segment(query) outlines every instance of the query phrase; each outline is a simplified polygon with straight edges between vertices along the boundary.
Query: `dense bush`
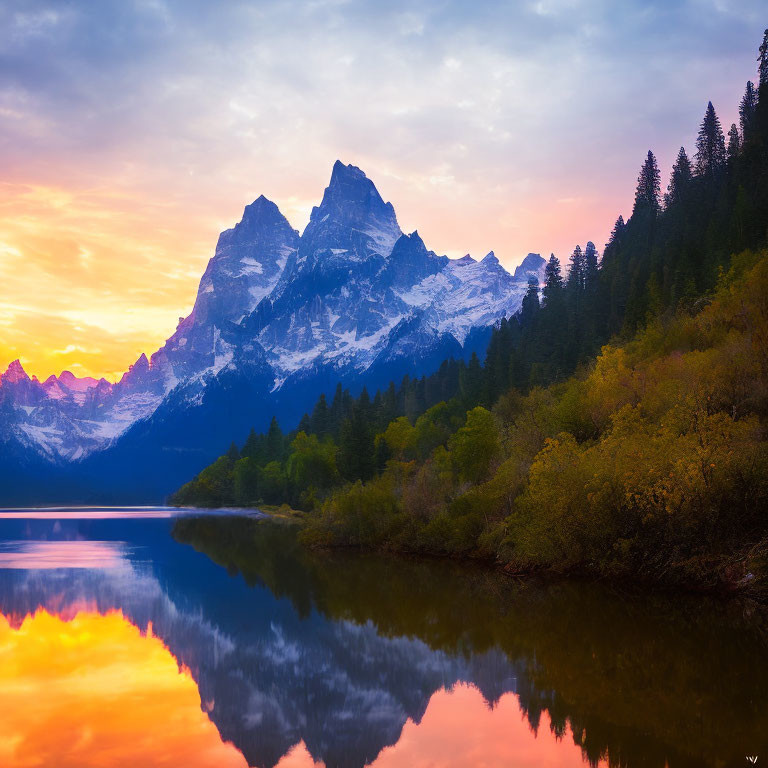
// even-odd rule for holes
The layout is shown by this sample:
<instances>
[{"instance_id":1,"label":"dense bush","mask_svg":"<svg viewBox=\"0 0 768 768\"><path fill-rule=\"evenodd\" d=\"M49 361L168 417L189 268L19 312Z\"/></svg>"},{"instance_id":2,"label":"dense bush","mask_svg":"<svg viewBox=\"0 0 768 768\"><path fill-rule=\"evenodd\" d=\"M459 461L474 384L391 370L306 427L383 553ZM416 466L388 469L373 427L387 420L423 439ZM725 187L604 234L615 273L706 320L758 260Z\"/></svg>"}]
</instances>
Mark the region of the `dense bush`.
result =
<instances>
[{"instance_id":1,"label":"dense bush","mask_svg":"<svg viewBox=\"0 0 768 768\"><path fill-rule=\"evenodd\" d=\"M308 539L315 543L361 544L440 553L489 555L514 568L581 569L680 581L737 581L746 576L746 551L768 534L768 446L765 423L768 416L768 259L742 254L708 305L695 316L684 312L667 322L654 322L626 346L605 346L590 370L563 383L522 396L513 392L500 399L493 414L480 406L468 411L464 425L432 447L430 455L419 462L415 427L405 418L393 421L381 435L392 455L377 480L336 492L308 522ZM737 278L750 261L755 266Z\"/></svg>"}]
</instances>

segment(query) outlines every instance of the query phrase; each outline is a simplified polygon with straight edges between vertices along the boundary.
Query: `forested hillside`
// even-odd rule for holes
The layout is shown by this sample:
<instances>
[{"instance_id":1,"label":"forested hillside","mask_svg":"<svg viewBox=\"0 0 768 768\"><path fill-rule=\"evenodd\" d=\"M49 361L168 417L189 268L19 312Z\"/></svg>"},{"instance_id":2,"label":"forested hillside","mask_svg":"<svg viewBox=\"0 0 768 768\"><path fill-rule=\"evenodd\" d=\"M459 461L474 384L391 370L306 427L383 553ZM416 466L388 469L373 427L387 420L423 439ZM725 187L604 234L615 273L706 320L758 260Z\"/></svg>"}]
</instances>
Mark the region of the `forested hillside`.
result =
<instances>
[{"instance_id":1,"label":"forested hillside","mask_svg":"<svg viewBox=\"0 0 768 768\"><path fill-rule=\"evenodd\" d=\"M252 435L240 451L236 446L174 495L174 504L233 505L288 502L308 512L305 539L313 543L384 547L445 554L482 555L517 569L580 569L699 584L755 584L766 568L768 446L766 442L768 339L768 205L768 30L759 58L760 86L748 83L740 104L740 126L730 126L727 142L713 105L707 105L692 160L681 147L663 197L655 156L649 151L640 171L632 216L618 219L601 260L593 243L575 249L565 271L553 254L542 286L531 283L520 314L501 322L492 335L484 364L447 361L435 375L354 399L340 389L330 405L322 398L294 432L285 436L274 421L267 435Z\"/></svg>"}]
</instances>

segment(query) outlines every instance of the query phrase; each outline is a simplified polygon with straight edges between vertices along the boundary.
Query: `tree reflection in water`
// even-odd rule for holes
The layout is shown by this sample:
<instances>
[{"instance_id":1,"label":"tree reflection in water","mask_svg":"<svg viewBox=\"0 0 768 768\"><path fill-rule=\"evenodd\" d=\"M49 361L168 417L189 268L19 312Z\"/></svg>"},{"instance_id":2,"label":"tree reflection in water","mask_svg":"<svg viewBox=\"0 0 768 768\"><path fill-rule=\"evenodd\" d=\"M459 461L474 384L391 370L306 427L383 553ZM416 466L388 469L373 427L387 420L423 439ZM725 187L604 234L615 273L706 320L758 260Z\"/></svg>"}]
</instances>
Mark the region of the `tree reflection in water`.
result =
<instances>
[{"instance_id":1,"label":"tree reflection in water","mask_svg":"<svg viewBox=\"0 0 768 768\"><path fill-rule=\"evenodd\" d=\"M744 754L768 754L768 664L758 616L746 617L743 606L690 597L632 596L594 584L517 582L489 570L445 561L419 561L351 552L314 553L297 546L294 528L236 518L183 518L172 524L162 520L40 523L14 528L4 521L0 538L63 542L60 551L53 544L24 546L36 558L25 566L18 553L6 558L14 566L0 569L0 610L7 618L0 644L13 650L0 665L4 707L14 710L15 733L0 733L2 744L17 743L25 716L39 719L42 711L12 698L21 688L18 661L35 649L28 629L43 619L71 623L36 646L43 657L69 659L86 671L88 658L110 659L102 628L119 616L124 625L109 674L103 671L90 679L104 681L103 690L93 690L90 709L74 703L69 712L125 712L125 760L139 741L128 738L128 723L169 718L166 729L143 729L143 733L176 733L173 723L189 722L189 744L204 743L185 764L191 766L239 764L231 752L215 753L231 742L251 766L305 766L315 761L339 767L472 764L569 765L603 762L618 766L744 765ZM93 645L83 645L80 656L57 651L51 638L71 635L78 622L85 622ZM114 687L121 674L149 681L147 662L137 657L134 672L125 649L135 646L137 654L159 654L154 684ZM89 556L75 568L62 569L50 553L66 557L69 542ZM178 688L185 704L158 706L157 686L167 694ZM74 690L60 674L61 686L40 695L57 696L60 705ZM175 748L156 740L155 764L166 764ZM93 565L93 551L81 541L97 542L110 555ZM217 744L209 744L208 717L221 735ZM190 712L188 686L196 683L199 693ZM86 761L81 750L78 766L107 764ZM60 719L73 732L77 719ZM119 691L130 693L118 707ZM2 765L15 766L5 753Z\"/></svg>"}]
</instances>

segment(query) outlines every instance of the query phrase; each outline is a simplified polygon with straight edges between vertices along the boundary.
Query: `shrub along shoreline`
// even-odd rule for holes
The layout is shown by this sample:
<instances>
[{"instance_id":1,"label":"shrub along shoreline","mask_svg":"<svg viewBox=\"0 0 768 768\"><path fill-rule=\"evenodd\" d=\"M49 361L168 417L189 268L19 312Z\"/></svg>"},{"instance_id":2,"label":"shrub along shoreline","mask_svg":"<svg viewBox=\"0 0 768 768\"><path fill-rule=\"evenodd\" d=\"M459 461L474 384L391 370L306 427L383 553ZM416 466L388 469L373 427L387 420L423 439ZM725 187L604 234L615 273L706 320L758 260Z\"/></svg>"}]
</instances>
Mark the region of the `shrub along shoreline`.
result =
<instances>
[{"instance_id":1,"label":"shrub along shoreline","mask_svg":"<svg viewBox=\"0 0 768 768\"><path fill-rule=\"evenodd\" d=\"M513 389L500 396L491 409L480 406L464 409L459 397L436 404L416 418L398 416L373 438L375 468L366 479L346 483L340 469L344 450L330 437L298 431L280 460L262 467L261 497L271 481L291 490L293 505L305 511L301 540L310 547L351 547L489 560L511 573L580 574L699 590L744 593L763 599L768 595L768 445L768 255L746 252L734 257L729 271L721 275L716 291L689 311L654 317L626 344L604 346L594 362L565 381L521 393ZM213 484L242 489L248 460L231 452L176 493L172 503L205 505Z\"/></svg>"}]
</instances>

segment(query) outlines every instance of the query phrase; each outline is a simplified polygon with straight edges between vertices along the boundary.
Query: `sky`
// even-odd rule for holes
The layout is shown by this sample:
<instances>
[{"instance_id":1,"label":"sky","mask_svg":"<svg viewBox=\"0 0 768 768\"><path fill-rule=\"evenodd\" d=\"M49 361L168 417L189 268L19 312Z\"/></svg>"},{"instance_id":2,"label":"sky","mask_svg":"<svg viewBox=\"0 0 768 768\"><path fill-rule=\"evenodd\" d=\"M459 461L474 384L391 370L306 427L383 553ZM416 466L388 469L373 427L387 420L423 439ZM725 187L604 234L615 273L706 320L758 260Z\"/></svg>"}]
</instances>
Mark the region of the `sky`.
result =
<instances>
[{"instance_id":1,"label":"sky","mask_svg":"<svg viewBox=\"0 0 768 768\"><path fill-rule=\"evenodd\" d=\"M115 380L143 352L154 352L192 307L197 285L220 232L240 220L244 206L264 193L300 232L321 198L335 159L361 167L395 208L403 231L418 230L430 249L454 257L493 251L511 269L529 252L554 253L565 261L575 244L593 240L601 251L617 215L630 213L638 169L650 147L660 160L663 185L681 143L692 153L698 125L711 99L726 129L734 120L747 78L755 80L755 59L766 21L764 0L534 0L521 2L300 0L99 0L0 0L0 371L18 357L29 373L43 378L63 370Z\"/></svg>"}]
</instances>

